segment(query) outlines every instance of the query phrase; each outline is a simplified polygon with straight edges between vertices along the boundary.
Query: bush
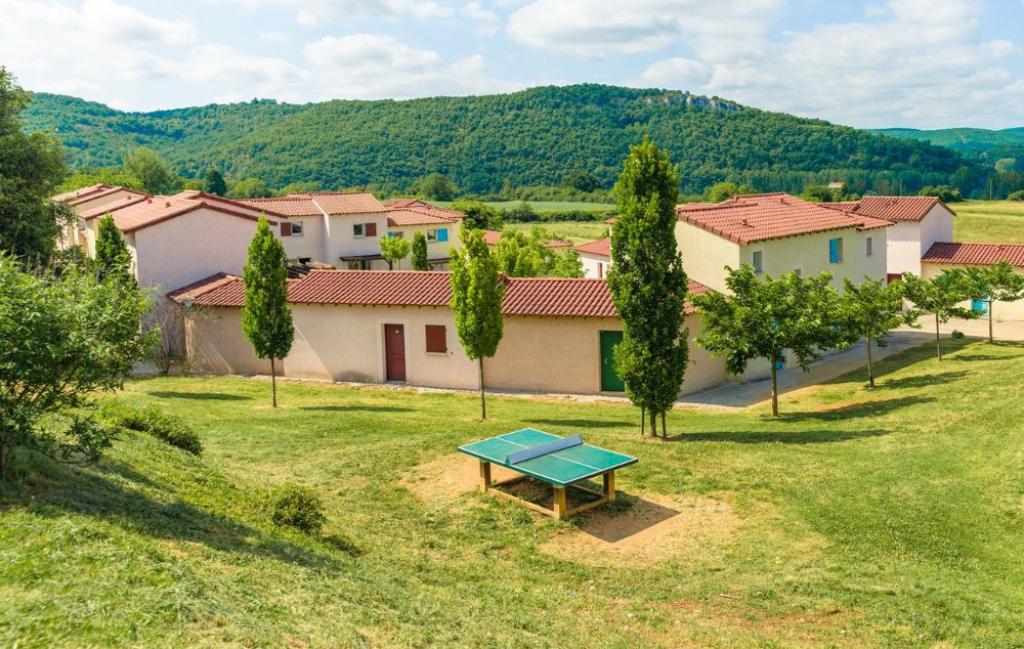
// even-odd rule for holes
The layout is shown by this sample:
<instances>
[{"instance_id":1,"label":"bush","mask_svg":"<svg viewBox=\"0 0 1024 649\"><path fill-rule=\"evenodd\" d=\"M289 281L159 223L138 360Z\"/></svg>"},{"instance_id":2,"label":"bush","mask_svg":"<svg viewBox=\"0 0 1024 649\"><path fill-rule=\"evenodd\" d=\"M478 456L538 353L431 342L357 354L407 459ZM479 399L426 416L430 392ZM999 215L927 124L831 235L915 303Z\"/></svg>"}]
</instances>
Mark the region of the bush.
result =
<instances>
[{"instance_id":1,"label":"bush","mask_svg":"<svg viewBox=\"0 0 1024 649\"><path fill-rule=\"evenodd\" d=\"M1016 201L1024 201L1024 190L1018 190L1011 193L1007 196L1007 200Z\"/></svg>"},{"instance_id":2,"label":"bush","mask_svg":"<svg viewBox=\"0 0 1024 649\"><path fill-rule=\"evenodd\" d=\"M951 333L951 337L958 340L964 338L964 333L958 330L953 330Z\"/></svg>"},{"instance_id":3,"label":"bush","mask_svg":"<svg viewBox=\"0 0 1024 649\"><path fill-rule=\"evenodd\" d=\"M202 444L197 434L178 417L163 412L153 407L140 408L114 403L107 403L101 410L101 415L111 423L128 429L149 434L171 445L198 456L202 453Z\"/></svg>"},{"instance_id":4,"label":"bush","mask_svg":"<svg viewBox=\"0 0 1024 649\"><path fill-rule=\"evenodd\" d=\"M314 490L287 482L273 491L270 497L271 518L276 525L293 527L309 534L318 534L326 520L321 499Z\"/></svg>"}]
</instances>

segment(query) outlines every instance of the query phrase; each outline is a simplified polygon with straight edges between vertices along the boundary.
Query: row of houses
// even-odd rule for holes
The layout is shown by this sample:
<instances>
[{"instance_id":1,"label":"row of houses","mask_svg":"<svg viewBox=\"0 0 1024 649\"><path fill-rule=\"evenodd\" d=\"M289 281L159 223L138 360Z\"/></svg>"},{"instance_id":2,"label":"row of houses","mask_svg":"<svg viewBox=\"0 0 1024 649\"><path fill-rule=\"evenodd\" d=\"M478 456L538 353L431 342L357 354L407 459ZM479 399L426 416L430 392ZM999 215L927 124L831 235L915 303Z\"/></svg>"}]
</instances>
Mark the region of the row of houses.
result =
<instances>
[{"instance_id":1,"label":"row of houses","mask_svg":"<svg viewBox=\"0 0 1024 649\"><path fill-rule=\"evenodd\" d=\"M306 261L289 281L288 291L296 328L295 346L283 363L285 376L368 382L398 382L428 387L477 388L477 374L455 337L448 273L443 270L451 248L458 245L462 214L410 199L381 202L367 193L320 192L270 199L234 201L194 191L160 198L118 188L97 187L54 198L72 203L81 218L79 227L64 234L67 245L81 245L91 254L97 217L109 212L128 240L141 284L162 287L183 314L185 348L196 369L220 373L255 374L269 372L269 363L256 359L241 332L240 316L244 290L239 276L258 215L266 216L291 257ZM919 197L870 197L854 203L814 204L784 193L739 196L718 204L686 204L677 207L676 239L690 280L689 292L725 291L726 268L747 264L764 274L832 272L834 285L867 277L892 279L905 271L930 277L945 267L1008 260L1024 268L1024 246L997 246L978 254L978 244L951 244L954 213L936 199ZM577 245L587 277L583 279L507 278L504 302L505 334L496 356L485 361L486 384L497 389L567 393L621 392L611 355L623 332L605 278L611 263L611 239ZM382 271L379 236L410 236L418 230L426 234L435 271ZM685 326L690 332L690 364L681 393L686 394L731 381L721 360L713 358L692 342L701 332L700 317L688 303ZM741 380L761 377L769 368L756 365ZM485 233L491 246L498 242L498 233Z\"/></svg>"}]
</instances>

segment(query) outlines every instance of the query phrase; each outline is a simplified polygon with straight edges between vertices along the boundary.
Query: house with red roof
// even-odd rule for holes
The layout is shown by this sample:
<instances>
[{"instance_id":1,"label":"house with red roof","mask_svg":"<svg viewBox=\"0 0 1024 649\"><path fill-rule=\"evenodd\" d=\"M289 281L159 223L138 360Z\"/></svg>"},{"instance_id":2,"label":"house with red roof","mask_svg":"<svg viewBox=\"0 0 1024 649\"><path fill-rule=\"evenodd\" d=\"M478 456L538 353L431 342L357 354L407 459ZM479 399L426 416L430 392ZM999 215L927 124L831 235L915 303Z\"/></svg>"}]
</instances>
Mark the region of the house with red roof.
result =
<instances>
[{"instance_id":1,"label":"house with red roof","mask_svg":"<svg viewBox=\"0 0 1024 649\"><path fill-rule=\"evenodd\" d=\"M955 213L938 198L922 196L866 196L858 201L838 203L821 203L826 207L853 214L886 220L894 225L888 229L886 250L887 272L890 279L897 278L905 272L922 275L922 258L936 242L948 242L953 240L953 220Z\"/></svg>"},{"instance_id":2,"label":"house with red roof","mask_svg":"<svg viewBox=\"0 0 1024 649\"><path fill-rule=\"evenodd\" d=\"M284 376L376 383L393 382L426 387L476 389L478 385L477 365L466 357L456 336L449 278L448 272L313 270L289 281L288 298L296 331L294 346L282 363ZM604 280L559 278L507 278L503 303L504 335L495 357L484 360L485 384L492 389L549 393L589 393L619 392L623 389L612 362L612 351L622 336L622 323L615 310L607 284ZM268 362L255 358L241 331L241 310L245 289L239 276L219 273L168 294L183 307L188 355L197 369L213 373L268 374ZM712 387L726 381L725 364L692 343L700 331L700 319L688 301L683 325L690 330L690 364L683 385L684 394ZM691 295L709 290L693 281L688 289Z\"/></svg>"},{"instance_id":3,"label":"house with red roof","mask_svg":"<svg viewBox=\"0 0 1024 649\"><path fill-rule=\"evenodd\" d=\"M677 207L676 239L687 275L717 291L726 291L727 266L733 269L747 263L758 273L778 276L794 270L805 275L815 275L825 271L832 273L834 286L839 287L846 278L859 283L864 277L885 278L886 272L887 230L893 225L890 221L849 211L833 209L782 193L737 196L717 204L686 204Z\"/></svg>"},{"instance_id":4,"label":"house with red roof","mask_svg":"<svg viewBox=\"0 0 1024 649\"><path fill-rule=\"evenodd\" d=\"M611 265L611 252L610 237L578 244L574 247L579 254L583 265L585 277L601 279L605 278L608 270Z\"/></svg>"},{"instance_id":5,"label":"house with red roof","mask_svg":"<svg viewBox=\"0 0 1024 649\"><path fill-rule=\"evenodd\" d=\"M921 277L928 279L934 278L946 270L989 266L1002 262L1009 264L1016 273L1024 275L1024 244L998 243L975 243L935 242L921 258ZM996 301L992 306L994 320L1024 320L1024 301L1007 303ZM987 303L980 300L973 303L961 305L983 312L987 309Z\"/></svg>"}]
</instances>

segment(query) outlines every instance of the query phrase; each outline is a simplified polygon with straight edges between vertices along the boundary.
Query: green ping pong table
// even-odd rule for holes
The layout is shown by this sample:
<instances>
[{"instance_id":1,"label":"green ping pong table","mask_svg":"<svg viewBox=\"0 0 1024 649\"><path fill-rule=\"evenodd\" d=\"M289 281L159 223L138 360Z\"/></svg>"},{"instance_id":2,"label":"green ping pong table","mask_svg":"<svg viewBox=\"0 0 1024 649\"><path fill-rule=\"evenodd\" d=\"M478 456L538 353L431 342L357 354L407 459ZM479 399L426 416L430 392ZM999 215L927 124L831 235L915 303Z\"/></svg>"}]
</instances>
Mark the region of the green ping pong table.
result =
<instances>
[{"instance_id":1,"label":"green ping pong table","mask_svg":"<svg viewBox=\"0 0 1024 649\"><path fill-rule=\"evenodd\" d=\"M531 428L527 428L461 446L457 450L479 459L481 485L484 490L508 485L532 478L553 485L553 508L549 509L501 490L494 490L495 494L511 499L539 512L559 518L570 516L614 500L615 496L615 471L638 462L637 458L584 443L579 435L562 437ZM566 489L570 486L598 497L569 511L567 504ZM492 482L491 464L510 469L522 475L500 482ZM603 490L599 493L580 484L598 476L603 476Z\"/></svg>"}]
</instances>

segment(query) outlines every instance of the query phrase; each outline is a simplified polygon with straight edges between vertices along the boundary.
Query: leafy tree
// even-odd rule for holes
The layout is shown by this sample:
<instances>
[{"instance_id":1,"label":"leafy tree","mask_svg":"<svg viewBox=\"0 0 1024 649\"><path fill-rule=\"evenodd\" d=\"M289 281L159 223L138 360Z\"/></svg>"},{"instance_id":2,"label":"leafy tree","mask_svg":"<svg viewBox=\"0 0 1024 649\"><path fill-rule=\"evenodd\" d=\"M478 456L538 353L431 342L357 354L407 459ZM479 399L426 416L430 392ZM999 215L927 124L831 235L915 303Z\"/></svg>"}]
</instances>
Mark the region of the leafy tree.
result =
<instances>
[{"instance_id":1,"label":"leafy tree","mask_svg":"<svg viewBox=\"0 0 1024 649\"><path fill-rule=\"evenodd\" d=\"M500 272L511 277L535 277L544 273L545 261L542 252L544 247L543 243L533 239L521 230L507 228L502 233L493 253L494 258Z\"/></svg>"},{"instance_id":2,"label":"leafy tree","mask_svg":"<svg viewBox=\"0 0 1024 649\"><path fill-rule=\"evenodd\" d=\"M223 175L219 169L211 168L206 172L203 184L203 190L208 193L220 196L225 196L227 192L227 186Z\"/></svg>"},{"instance_id":3,"label":"leafy tree","mask_svg":"<svg viewBox=\"0 0 1024 649\"><path fill-rule=\"evenodd\" d=\"M1019 190L1011 193L1007 195L1007 200L1014 201L1024 201L1024 190Z\"/></svg>"},{"instance_id":4,"label":"leafy tree","mask_svg":"<svg viewBox=\"0 0 1024 649\"><path fill-rule=\"evenodd\" d=\"M240 198L263 198L272 196L273 192L269 189L263 180L255 178L247 178L233 183L227 193L227 197L235 199Z\"/></svg>"},{"instance_id":5,"label":"leafy tree","mask_svg":"<svg viewBox=\"0 0 1024 649\"><path fill-rule=\"evenodd\" d=\"M971 288L965 273L961 269L946 270L930 280L926 280L909 273L903 273L904 295L920 312L933 314L935 323L935 338L938 361L942 361L942 353L940 335L940 324L948 321L952 318L973 319L979 315L971 309L960 307L960 303L969 298Z\"/></svg>"},{"instance_id":6,"label":"leafy tree","mask_svg":"<svg viewBox=\"0 0 1024 649\"><path fill-rule=\"evenodd\" d=\"M449 201L453 200L458 191L454 184L445 176L439 173L432 173L415 182L411 189L416 194L424 197L430 199L442 201Z\"/></svg>"},{"instance_id":7,"label":"leafy tree","mask_svg":"<svg viewBox=\"0 0 1024 649\"><path fill-rule=\"evenodd\" d=\"M494 355L503 335L502 302L505 286L499 275L498 268L483 238L483 231L464 227L461 231L462 249L453 249L450 263L452 296L451 307L455 313L455 323L460 342L468 358L478 361L481 408L481 418L486 420L485 381L483 359Z\"/></svg>"},{"instance_id":8,"label":"leafy tree","mask_svg":"<svg viewBox=\"0 0 1024 649\"><path fill-rule=\"evenodd\" d=\"M127 173L120 167L106 168L89 171L81 171L68 175L56 189L56 193L70 191L85 187L100 184L111 186L119 186L137 191L144 192L145 188L141 180Z\"/></svg>"},{"instance_id":9,"label":"leafy tree","mask_svg":"<svg viewBox=\"0 0 1024 649\"><path fill-rule=\"evenodd\" d=\"M569 248L555 255L555 261L551 268L550 275L558 277L581 278L584 276L584 269L582 259L578 251L572 248Z\"/></svg>"},{"instance_id":10,"label":"leafy tree","mask_svg":"<svg viewBox=\"0 0 1024 649\"><path fill-rule=\"evenodd\" d=\"M933 196L939 198L942 202L947 203L959 202L963 200L960 189L946 185L940 185L936 186L924 186L917 194L921 196Z\"/></svg>"},{"instance_id":11,"label":"leafy tree","mask_svg":"<svg viewBox=\"0 0 1024 649\"><path fill-rule=\"evenodd\" d=\"M842 199L842 191L833 189L826 185L808 185L804 190L801 196L806 200L817 202L832 202Z\"/></svg>"},{"instance_id":12,"label":"leafy tree","mask_svg":"<svg viewBox=\"0 0 1024 649\"><path fill-rule=\"evenodd\" d=\"M54 250L59 227L52 207L48 199L65 173L62 149L53 138L42 133L25 135L19 113L29 104L29 95L15 84L14 80L4 67L0 67L0 254L9 253L33 263L45 263Z\"/></svg>"},{"instance_id":13,"label":"leafy tree","mask_svg":"<svg viewBox=\"0 0 1024 649\"><path fill-rule=\"evenodd\" d=\"M409 241L403 238L396 236L385 236L380 241L380 245L381 253L387 262L390 270L393 270L396 263L398 263L409 255L411 250L411 245Z\"/></svg>"},{"instance_id":14,"label":"leafy tree","mask_svg":"<svg viewBox=\"0 0 1024 649\"><path fill-rule=\"evenodd\" d=\"M1004 261L993 265L977 267L968 267L964 272L968 289L968 298L986 301L987 307L989 338L990 342L994 341L993 326L993 305L995 301L1006 302L1012 302L1024 299L1024 276L1016 273L1011 265Z\"/></svg>"},{"instance_id":15,"label":"leafy tree","mask_svg":"<svg viewBox=\"0 0 1024 649\"><path fill-rule=\"evenodd\" d=\"M243 278L245 295L242 313L242 330L252 345L258 358L269 358L271 363L272 383L272 406L277 407L276 378L276 359L284 358L290 350L294 339L294 329L292 315L287 303L287 256L279 239L273 235L265 218L261 217L255 234L248 249L248 259L243 271Z\"/></svg>"},{"instance_id":16,"label":"leafy tree","mask_svg":"<svg viewBox=\"0 0 1024 649\"><path fill-rule=\"evenodd\" d=\"M426 238L422 232L415 232L412 244L412 261L413 269L423 271L429 270L428 251Z\"/></svg>"},{"instance_id":17,"label":"leafy tree","mask_svg":"<svg viewBox=\"0 0 1024 649\"><path fill-rule=\"evenodd\" d=\"M107 213L99 222L95 247L95 265L98 274L101 278L114 277L123 282L135 282L131 271L131 263L132 259L123 235L117 227L111 214Z\"/></svg>"},{"instance_id":18,"label":"leafy tree","mask_svg":"<svg viewBox=\"0 0 1024 649\"><path fill-rule=\"evenodd\" d=\"M321 183L313 181L290 182L273 193L277 196L287 196L292 194L313 192L324 189Z\"/></svg>"},{"instance_id":19,"label":"leafy tree","mask_svg":"<svg viewBox=\"0 0 1024 649\"><path fill-rule=\"evenodd\" d=\"M69 264L58 274L23 272L14 258L0 255L0 340L19 342L0 346L0 477L9 477L14 450L21 449L42 453L61 461L78 462L95 460L111 440L113 432L73 413L70 409L85 405L94 393L119 387L130 374L135 363L145 358L159 331L144 331L140 323L150 304L143 292L108 279L102 280Z\"/></svg>"},{"instance_id":20,"label":"leafy tree","mask_svg":"<svg viewBox=\"0 0 1024 649\"><path fill-rule=\"evenodd\" d=\"M903 285L898 282L886 284L878 279L866 277L859 286L848 279L844 279L844 292L841 304L845 325L851 333L851 342L857 338L863 338L866 346L868 382L871 388L875 387L872 356L872 344L884 349L888 343L887 339L890 331L902 324L912 322L915 318L914 313L903 313Z\"/></svg>"},{"instance_id":21,"label":"leafy tree","mask_svg":"<svg viewBox=\"0 0 1024 649\"><path fill-rule=\"evenodd\" d=\"M704 192L704 196L707 201L715 203L721 202L729 199L736 195L757 193L757 189L749 185L745 185L739 186L732 182L718 182L706 188Z\"/></svg>"},{"instance_id":22,"label":"leafy tree","mask_svg":"<svg viewBox=\"0 0 1024 649\"><path fill-rule=\"evenodd\" d=\"M843 323L839 293L830 287L831 275L827 273L805 279L793 271L775 279L765 275L755 275L752 266L745 265L738 269L730 269L726 282L730 295L712 292L697 296L693 300L702 313L705 330L697 342L714 355L725 358L727 370L736 374L744 372L752 359L763 358L769 363L772 395L772 416L778 416L777 368L786 360L787 349L804 371L827 350L847 344L849 334Z\"/></svg>"},{"instance_id":23,"label":"leafy tree","mask_svg":"<svg viewBox=\"0 0 1024 649\"><path fill-rule=\"evenodd\" d=\"M162 157L154 151L146 147L138 147L127 155L123 164L123 172L129 176L137 178L141 181L143 189L147 192L154 194L168 194L176 192L180 187L182 182L179 176L172 171Z\"/></svg>"},{"instance_id":24,"label":"leafy tree","mask_svg":"<svg viewBox=\"0 0 1024 649\"><path fill-rule=\"evenodd\" d=\"M600 187L600 181L595 175L585 170L575 169L566 176L563 184L568 187L575 189L582 192L590 192L594 191Z\"/></svg>"},{"instance_id":25,"label":"leafy tree","mask_svg":"<svg viewBox=\"0 0 1024 649\"><path fill-rule=\"evenodd\" d=\"M612 265L607 277L614 304L623 322L624 335L615 352L615 361L630 400L641 409L643 433L644 412L650 415L652 435L657 435L657 414L662 416L662 434L667 436L665 414L678 397L688 359L687 332L681 330L687 283L674 233L679 176L666 153L645 137L642 143L633 147L624 162L622 172L615 186L619 215L612 233Z\"/></svg>"},{"instance_id":26,"label":"leafy tree","mask_svg":"<svg viewBox=\"0 0 1024 649\"><path fill-rule=\"evenodd\" d=\"M462 212L465 216L463 223L463 228L485 229L500 230L502 227L502 221L501 214L494 208L479 201L469 200L461 200L453 203L452 209Z\"/></svg>"}]
</instances>

